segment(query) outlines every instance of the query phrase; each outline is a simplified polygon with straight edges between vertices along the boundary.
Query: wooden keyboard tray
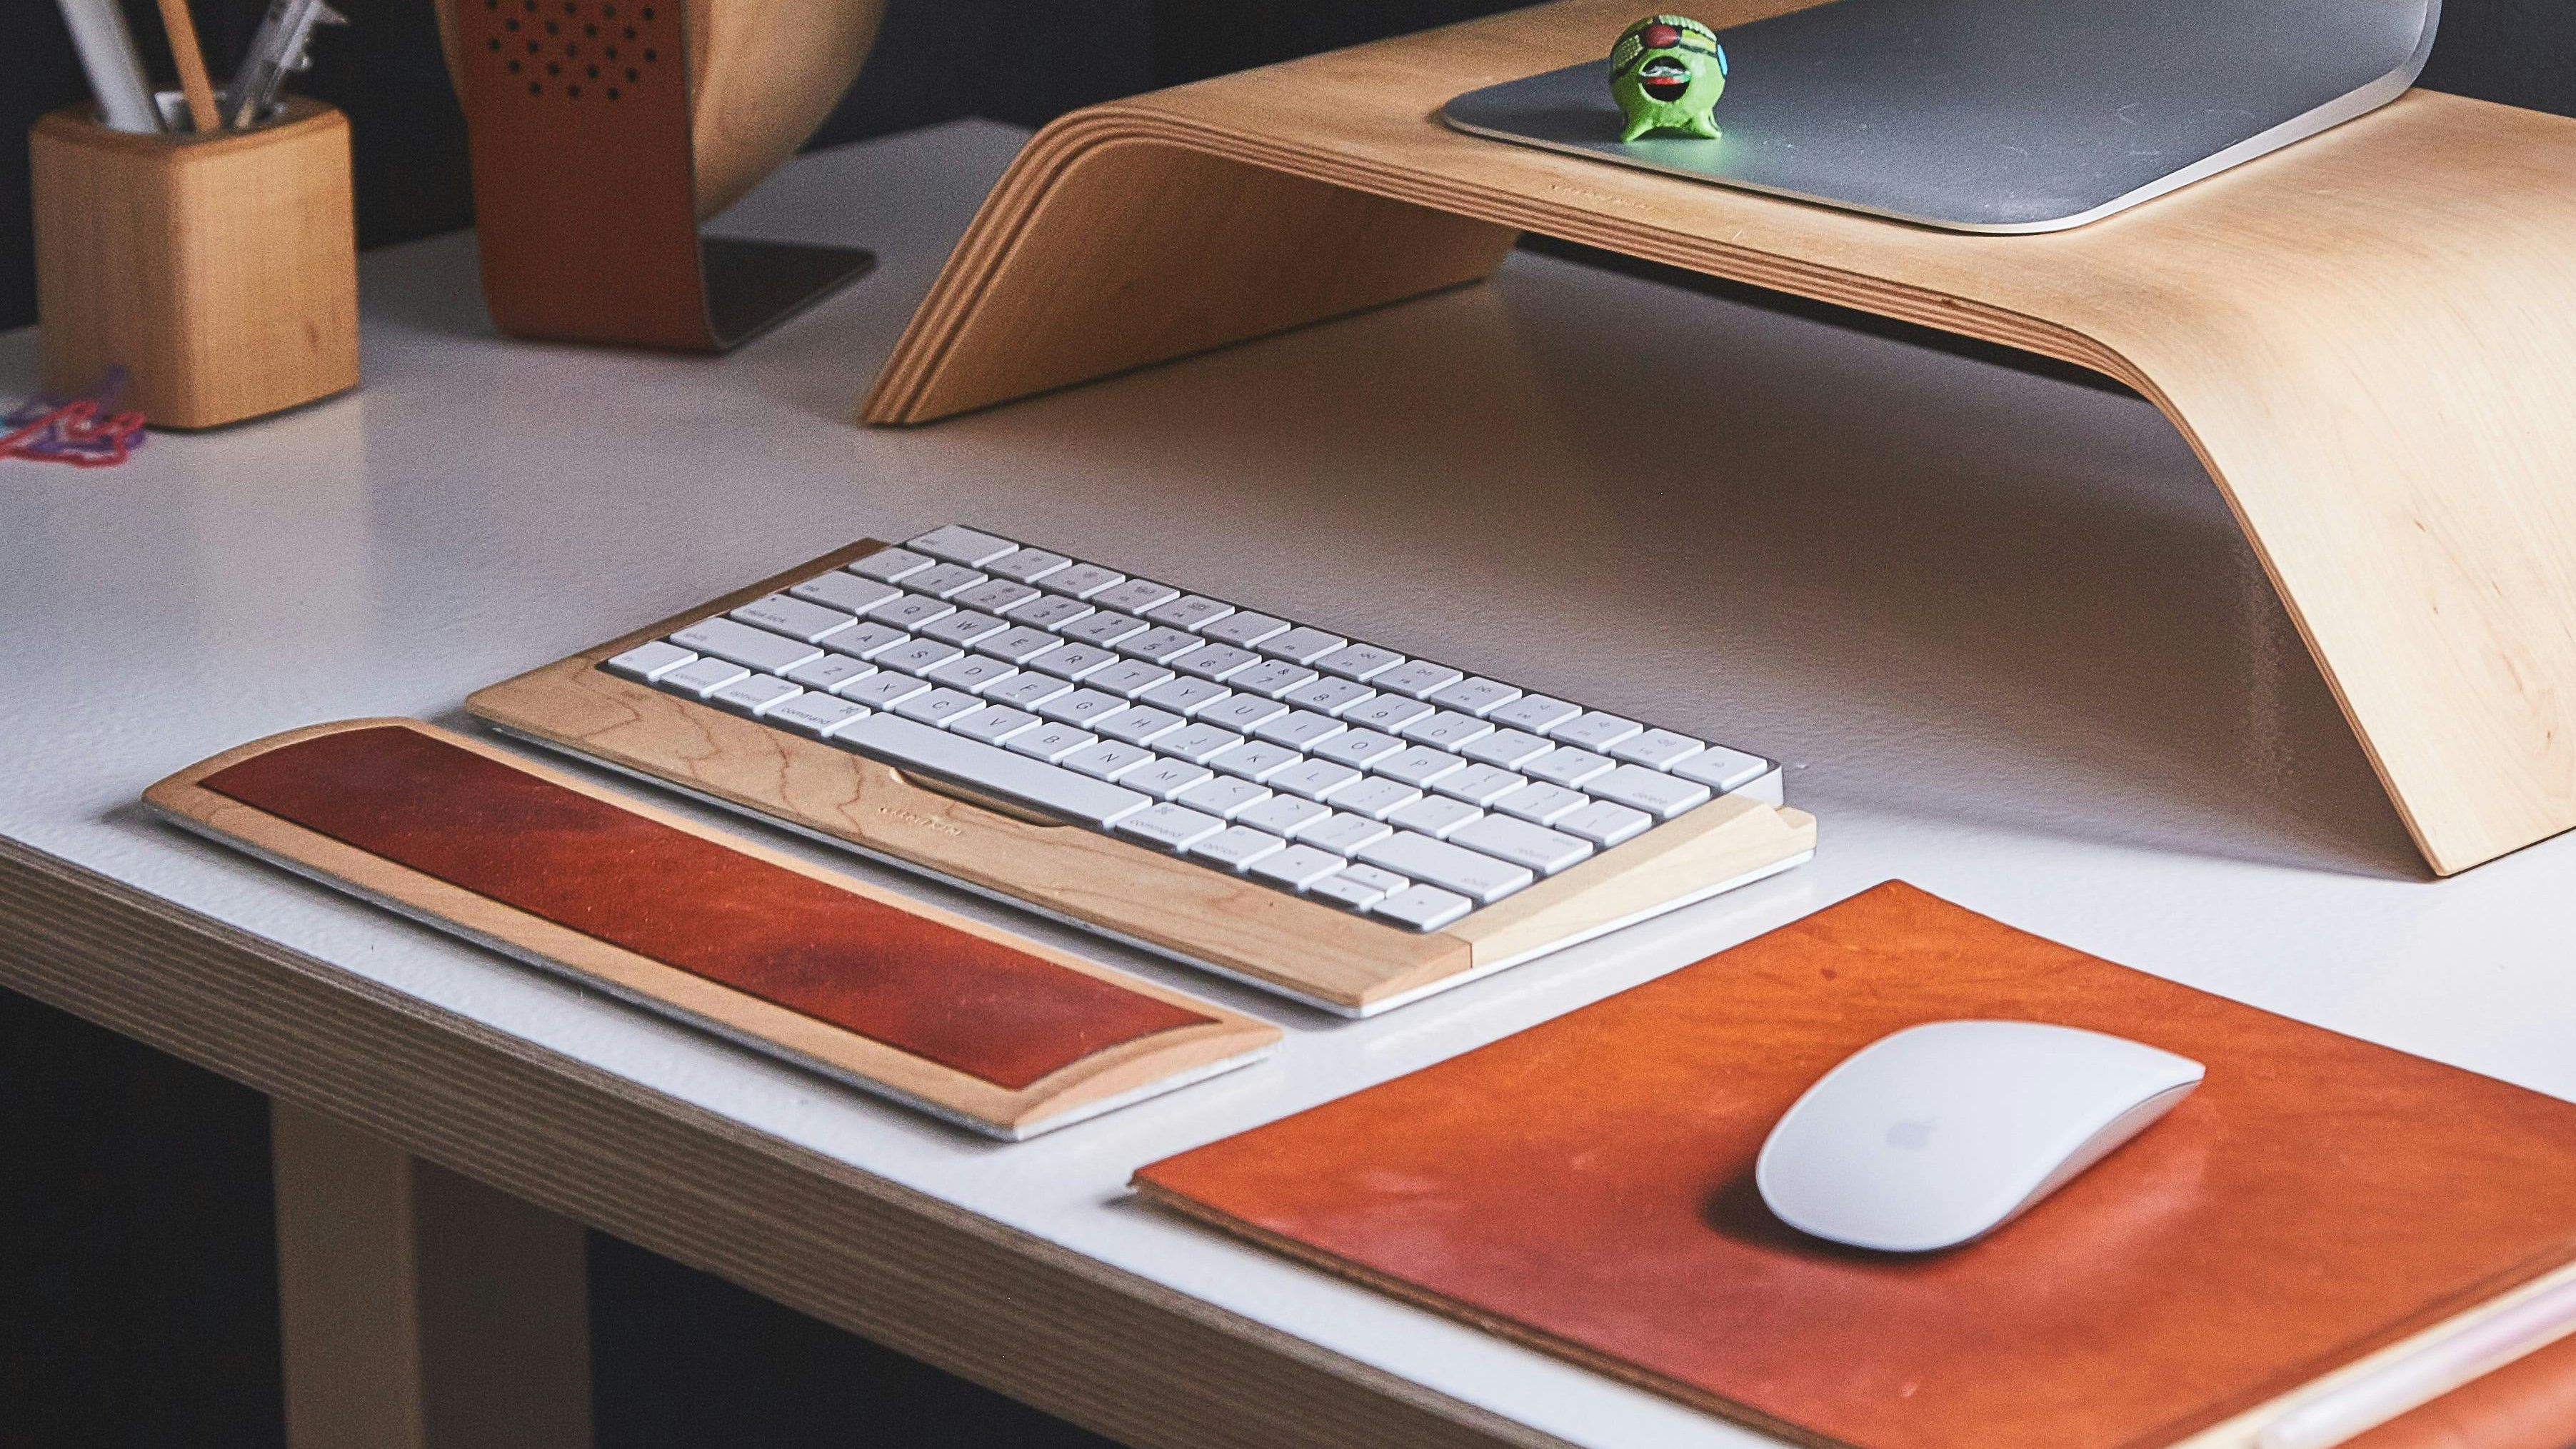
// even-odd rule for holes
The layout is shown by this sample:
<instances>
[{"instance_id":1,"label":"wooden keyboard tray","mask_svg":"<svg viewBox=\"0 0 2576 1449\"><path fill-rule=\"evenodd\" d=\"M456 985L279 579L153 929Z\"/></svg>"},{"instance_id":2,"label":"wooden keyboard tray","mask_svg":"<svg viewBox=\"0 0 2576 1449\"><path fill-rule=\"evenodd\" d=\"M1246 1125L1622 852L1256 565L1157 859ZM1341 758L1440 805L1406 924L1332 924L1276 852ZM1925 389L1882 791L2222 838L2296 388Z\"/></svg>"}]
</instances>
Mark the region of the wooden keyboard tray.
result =
<instances>
[{"instance_id":1,"label":"wooden keyboard tray","mask_svg":"<svg viewBox=\"0 0 2576 1449\"><path fill-rule=\"evenodd\" d=\"M891 766L603 672L599 661L887 546L868 539L722 598L471 695L467 709L490 723L856 846L882 858L1023 899L1079 924L1211 967L1344 1015L1365 1015L1557 943L1624 922L1658 902L1795 862L1815 848L1814 817L1741 796L1725 797L1431 934L1392 927L1075 826L1043 822L930 788Z\"/></svg>"}]
</instances>

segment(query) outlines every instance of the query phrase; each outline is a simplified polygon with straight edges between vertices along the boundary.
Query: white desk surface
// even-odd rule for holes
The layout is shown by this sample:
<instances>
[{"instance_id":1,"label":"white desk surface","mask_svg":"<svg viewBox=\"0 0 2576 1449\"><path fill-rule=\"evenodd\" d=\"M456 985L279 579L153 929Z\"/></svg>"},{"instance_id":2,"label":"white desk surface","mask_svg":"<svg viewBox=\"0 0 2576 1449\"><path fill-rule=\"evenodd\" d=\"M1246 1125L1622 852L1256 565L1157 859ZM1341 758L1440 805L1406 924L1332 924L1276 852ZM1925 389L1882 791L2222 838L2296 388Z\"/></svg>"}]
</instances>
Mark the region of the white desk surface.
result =
<instances>
[{"instance_id":1,"label":"white desk surface","mask_svg":"<svg viewBox=\"0 0 2576 1449\"><path fill-rule=\"evenodd\" d=\"M1135 1166L1436 1061L1734 944L1892 876L2102 956L2331 1027L2576 1099L2576 840L2556 839L2441 884L2429 881L2260 570L2181 438L2144 401L1522 253L1491 283L915 431L859 430L854 403L1021 133L969 122L800 159L721 223L736 233L873 245L882 267L827 304L724 360L499 341L480 310L471 237L447 236L366 256L363 390L280 419L201 436L155 434L132 464L103 472L0 461L0 833L519 1037L1580 1445L1644 1449L1765 1442L1736 1428L1139 1208L1122 1187ZM850 859L823 857L1279 1021L1289 1037L1273 1062L1026 1144L996 1147L565 986L153 824L132 803L152 779L251 737L336 717L408 713L462 726L465 694L863 535L898 538L951 518L1108 560L1783 758L1791 800L1822 817L1819 858L1787 876L1362 1024L1337 1021ZM0 395L33 390L37 339L0 334Z\"/></svg>"}]
</instances>

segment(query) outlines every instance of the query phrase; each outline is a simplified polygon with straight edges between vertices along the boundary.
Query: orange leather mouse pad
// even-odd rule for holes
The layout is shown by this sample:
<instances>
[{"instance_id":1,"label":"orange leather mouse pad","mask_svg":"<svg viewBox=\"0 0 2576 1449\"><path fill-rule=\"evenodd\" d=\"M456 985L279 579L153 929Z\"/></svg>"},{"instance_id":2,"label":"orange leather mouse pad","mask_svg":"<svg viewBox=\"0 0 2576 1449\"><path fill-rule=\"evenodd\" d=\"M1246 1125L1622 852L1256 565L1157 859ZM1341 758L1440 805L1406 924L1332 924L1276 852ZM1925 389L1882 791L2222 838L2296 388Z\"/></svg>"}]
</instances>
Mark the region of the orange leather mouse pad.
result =
<instances>
[{"instance_id":1,"label":"orange leather mouse pad","mask_svg":"<svg viewBox=\"0 0 2576 1449\"><path fill-rule=\"evenodd\" d=\"M203 777L202 788L531 915L1001 1087L1019 1089L1104 1050L1183 1027L1214 1024L1211 1016L807 876L409 728L390 725L325 733L265 751Z\"/></svg>"},{"instance_id":2,"label":"orange leather mouse pad","mask_svg":"<svg viewBox=\"0 0 2576 1449\"><path fill-rule=\"evenodd\" d=\"M1892 882L1730 951L1443 1064L1142 1169L1135 1181L1147 1197L1449 1313L1710 1408L1801 1439L1888 1449L2118 1449L2171 1444L2576 1256L2576 1106L2123 969ZM2207 1082L2163 1121L2000 1232L1959 1250L1913 1258L1842 1249L1799 1235L1768 1214L1751 1180L1755 1154L1780 1114L1836 1061L1903 1026L1954 1018L2033 1019L2129 1036L2206 1063Z\"/></svg>"}]
</instances>

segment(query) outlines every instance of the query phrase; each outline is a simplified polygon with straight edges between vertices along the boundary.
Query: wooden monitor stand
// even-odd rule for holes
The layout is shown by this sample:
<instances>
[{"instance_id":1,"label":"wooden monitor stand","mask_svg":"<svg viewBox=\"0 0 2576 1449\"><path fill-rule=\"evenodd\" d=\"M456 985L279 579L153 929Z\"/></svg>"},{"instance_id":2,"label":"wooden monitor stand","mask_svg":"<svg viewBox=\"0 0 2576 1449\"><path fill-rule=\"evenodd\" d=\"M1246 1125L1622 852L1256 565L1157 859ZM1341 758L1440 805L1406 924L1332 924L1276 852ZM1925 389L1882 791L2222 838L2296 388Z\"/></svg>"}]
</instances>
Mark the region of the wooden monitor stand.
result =
<instances>
[{"instance_id":1,"label":"wooden monitor stand","mask_svg":"<svg viewBox=\"0 0 2576 1449\"><path fill-rule=\"evenodd\" d=\"M1451 95L1596 56L1638 11L1635 0L1571 0L1091 108L1065 116L1035 137L985 203L863 404L868 423L919 423L1486 276L1523 229L2021 348L2099 370L2150 398L2188 438L2238 517L2425 858L2448 875L2576 825L2576 121L2419 90L2356 121L2118 216L2062 234L1999 238L1941 232L1467 136L1435 118ZM1795 0L1713 0L1696 14L1721 27L1796 7Z\"/></svg>"}]
</instances>

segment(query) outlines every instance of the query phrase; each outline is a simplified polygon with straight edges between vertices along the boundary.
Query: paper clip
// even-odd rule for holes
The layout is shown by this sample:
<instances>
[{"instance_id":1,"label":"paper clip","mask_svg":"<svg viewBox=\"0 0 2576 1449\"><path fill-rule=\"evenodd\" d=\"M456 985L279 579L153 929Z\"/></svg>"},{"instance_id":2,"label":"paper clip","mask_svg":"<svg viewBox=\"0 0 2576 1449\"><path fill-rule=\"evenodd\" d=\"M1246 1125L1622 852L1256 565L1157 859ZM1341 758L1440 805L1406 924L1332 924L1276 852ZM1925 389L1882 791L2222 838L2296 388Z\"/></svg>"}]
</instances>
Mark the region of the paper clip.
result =
<instances>
[{"instance_id":1,"label":"paper clip","mask_svg":"<svg viewBox=\"0 0 2576 1449\"><path fill-rule=\"evenodd\" d=\"M111 367L87 394L67 400L41 394L0 420L0 457L42 462L61 462L82 468L123 464L145 437L145 418L133 411L108 412L125 390L127 375L123 366Z\"/></svg>"}]
</instances>

